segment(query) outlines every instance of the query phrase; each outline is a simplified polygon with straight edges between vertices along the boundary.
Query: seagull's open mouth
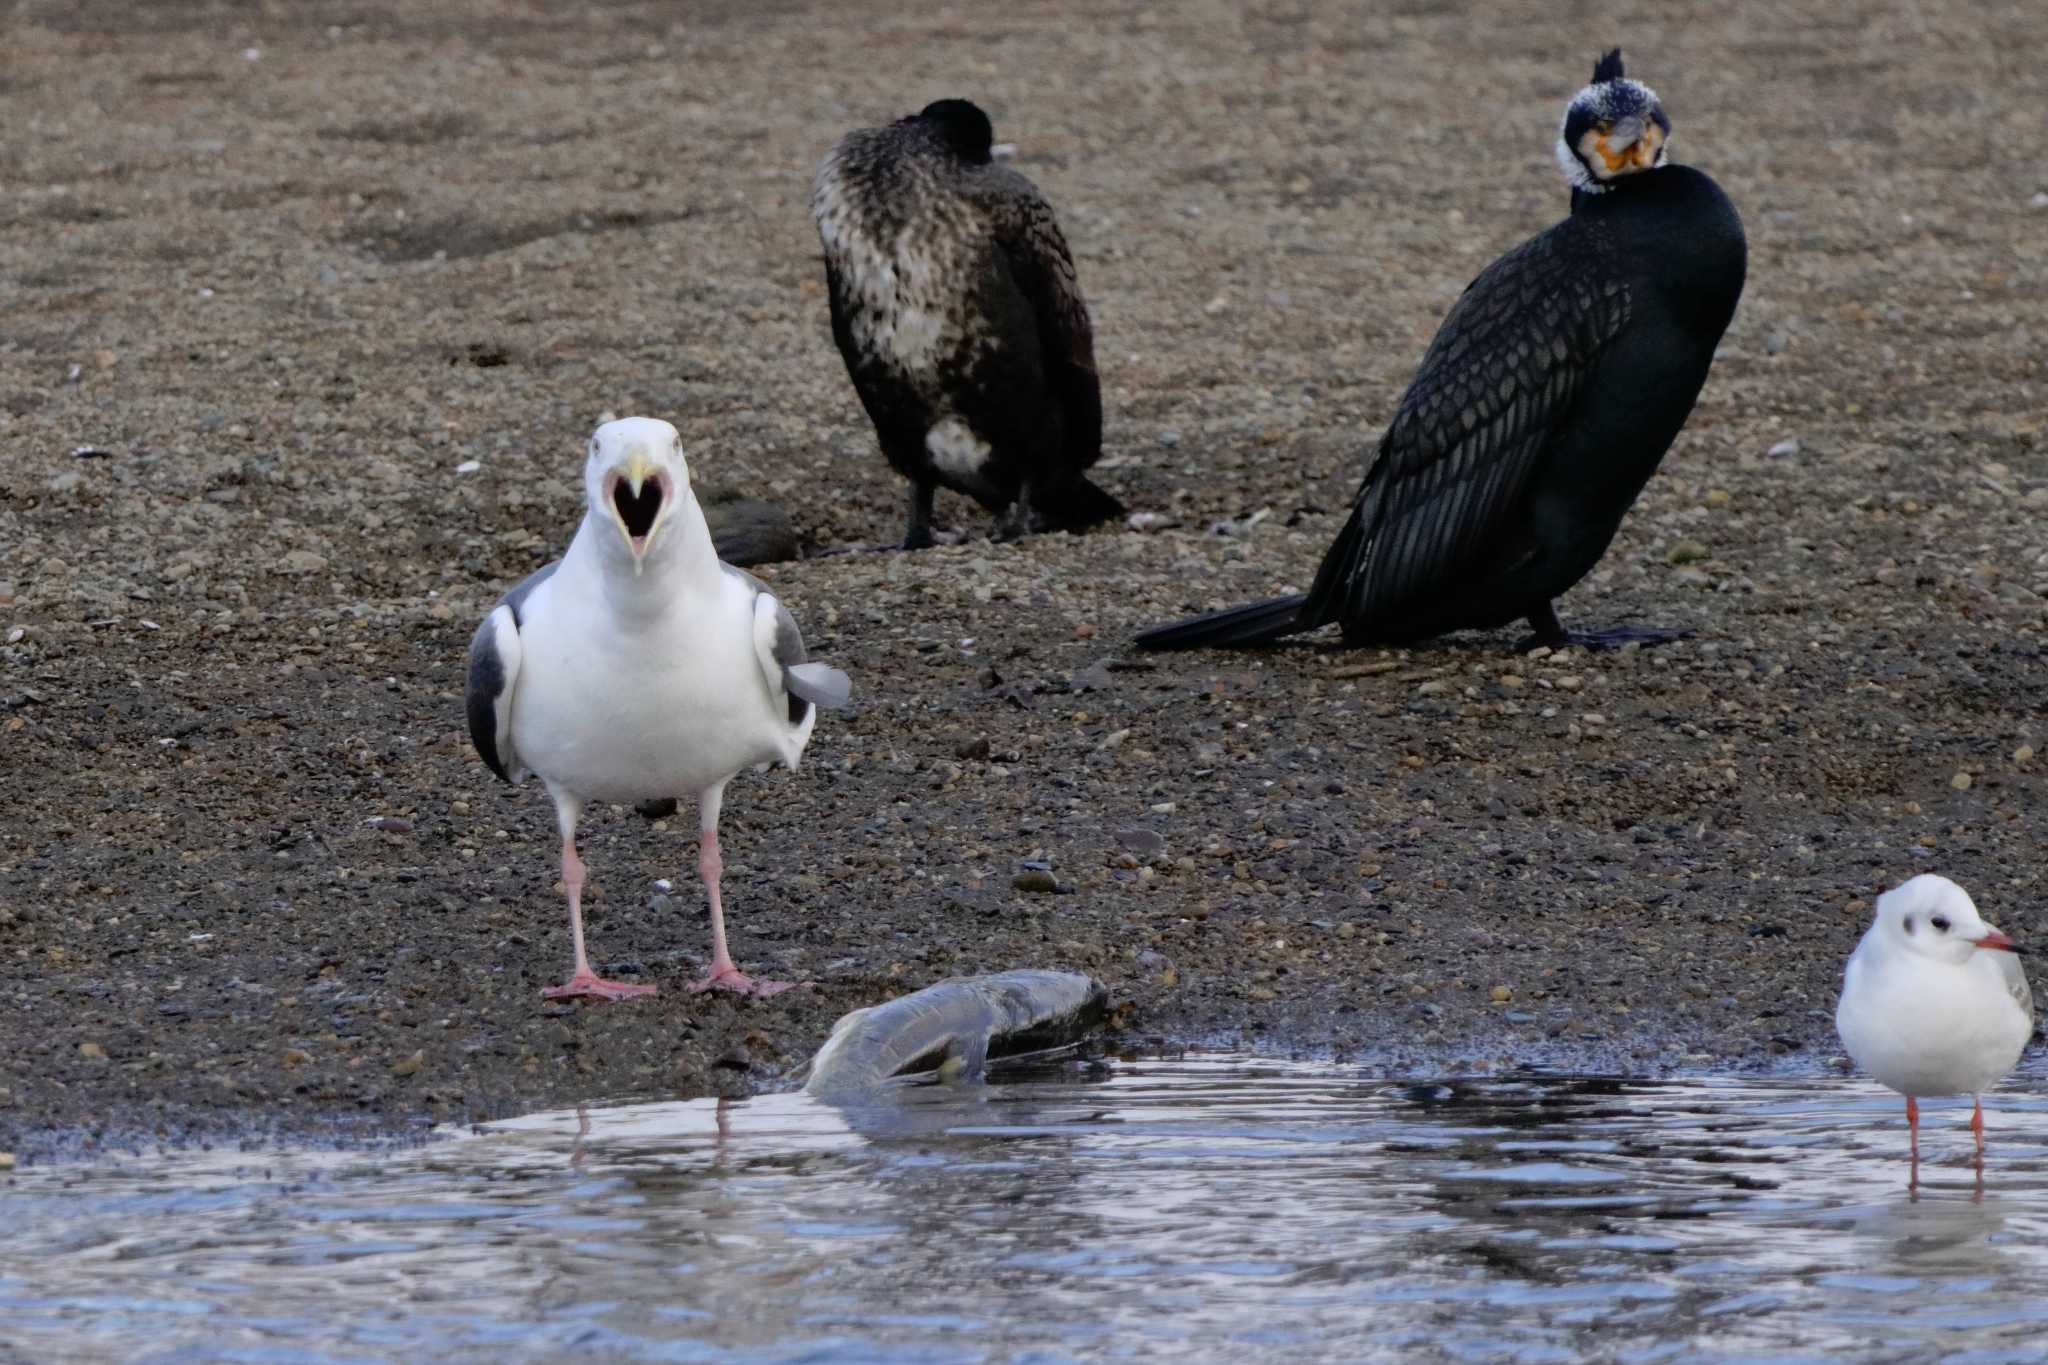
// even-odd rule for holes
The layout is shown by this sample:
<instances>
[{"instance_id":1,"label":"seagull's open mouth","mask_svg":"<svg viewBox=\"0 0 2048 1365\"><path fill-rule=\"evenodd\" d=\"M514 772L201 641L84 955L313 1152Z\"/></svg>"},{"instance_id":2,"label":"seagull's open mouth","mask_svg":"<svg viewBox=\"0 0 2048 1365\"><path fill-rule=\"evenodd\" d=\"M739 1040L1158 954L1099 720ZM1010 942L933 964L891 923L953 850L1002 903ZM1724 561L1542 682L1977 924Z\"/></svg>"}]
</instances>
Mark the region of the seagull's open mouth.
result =
<instances>
[{"instance_id":1,"label":"seagull's open mouth","mask_svg":"<svg viewBox=\"0 0 2048 1365\"><path fill-rule=\"evenodd\" d=\"M659 479L649 479L636 493L625 479L620 479L613 486L612 499L620 519L630 538L636 543L644 541L652 530L658 517L663 499L663 491Z\"/></svg>"}]
</instances>

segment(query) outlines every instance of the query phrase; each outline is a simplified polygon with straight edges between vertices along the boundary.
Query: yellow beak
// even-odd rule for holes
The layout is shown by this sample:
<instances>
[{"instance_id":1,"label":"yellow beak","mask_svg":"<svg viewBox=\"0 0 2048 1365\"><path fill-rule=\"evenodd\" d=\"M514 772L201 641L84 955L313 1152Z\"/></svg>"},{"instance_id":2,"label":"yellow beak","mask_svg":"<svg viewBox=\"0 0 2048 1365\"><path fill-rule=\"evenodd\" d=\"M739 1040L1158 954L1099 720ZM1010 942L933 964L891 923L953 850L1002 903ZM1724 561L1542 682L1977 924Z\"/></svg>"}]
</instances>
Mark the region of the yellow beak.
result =
<instances>
[{"instance_id":1,"label":"yellow beak","mask_svg":"<svg viewBox=\"0 0 2048 1365\"><path fill-rule=\"evenodd\" d=\"M622 478L637 501L648 481L655 479L657 467L644 446L636 445L629 448ZM660 527L661 519L659 512L643 536L635 538L615 504L613 514L634 558L636 577L641 572L645 557Z\"/></svg>"}]
</instances>

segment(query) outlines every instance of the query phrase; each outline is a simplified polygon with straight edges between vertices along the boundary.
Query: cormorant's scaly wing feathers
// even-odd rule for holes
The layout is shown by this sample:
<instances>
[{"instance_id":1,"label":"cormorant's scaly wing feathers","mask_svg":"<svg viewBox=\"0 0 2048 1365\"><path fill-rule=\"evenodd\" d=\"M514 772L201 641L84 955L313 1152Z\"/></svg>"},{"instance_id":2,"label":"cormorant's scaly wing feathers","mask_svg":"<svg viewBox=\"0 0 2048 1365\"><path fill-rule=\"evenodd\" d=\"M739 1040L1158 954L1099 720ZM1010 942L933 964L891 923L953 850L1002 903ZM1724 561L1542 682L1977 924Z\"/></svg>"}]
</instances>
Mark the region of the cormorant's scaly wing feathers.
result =
<instances>
[{"instance_id":1,"label":"cormorant's scaly wing feathers","mask_svg":"<svg viewBox=\"0 0 2048 1365\"><path fill-rule=\"evenodd\" d=\"M1050 206L1026 177L1005 170L1000 175L1002 194L992 206L991 218L996 240L1016 284L1034 312L1046 376L1063 409L1066 454L1071 468L1083 469L1093 464L1101 451L1102 411L1090 320L1070 251Z\"/></svg>"},{"instance_id":2,"label":"cormorant's scaly wing feathers","mask_svg":"<svg viewBox=\"0 0 2048 1365\"><path fill-rule=\"evenodd\" d=\"M1606 251L1587 225L1569 219L1499 258L1472 282L1442 323L1387 430L1346 525L1318 572L1300 628L1341 620L1350 634L1371 637L1377 624L1417 615L1469 561L1510 529L1522 494L1578 400L1587 371L1629 319L1628 286L1605 263Z\"/></svg>"}]
</instances>

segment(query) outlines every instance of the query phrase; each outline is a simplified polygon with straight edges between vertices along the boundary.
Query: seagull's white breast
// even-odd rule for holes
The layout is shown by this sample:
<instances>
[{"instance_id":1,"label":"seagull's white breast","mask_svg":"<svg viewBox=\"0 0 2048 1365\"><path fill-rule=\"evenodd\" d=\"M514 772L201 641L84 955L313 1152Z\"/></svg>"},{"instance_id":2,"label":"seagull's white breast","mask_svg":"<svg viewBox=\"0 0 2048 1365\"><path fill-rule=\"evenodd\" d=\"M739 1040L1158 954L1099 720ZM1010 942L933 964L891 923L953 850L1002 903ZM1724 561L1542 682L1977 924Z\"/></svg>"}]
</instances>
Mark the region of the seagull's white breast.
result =
<instances>
[{"instance_id":1,"label":"seagull's white breast","mask_svg":"<svg viewBox=\"0 0 2048 1365\"><path fill-rule=\"evenodd\" d=\"M1853 1061L1881 1083L1908 1096L1972 1094L1988 1089L2013 1068L2031 1035L2031 1021L2016 999L1992 950L1980 950L1956 965L1900 951L1887 951L1871 931L1849 961L1836 1018L1838 1031Z\"/></svg>"},{"instance_id":2,"label":"seagull's white breast","mask_svg":"<svg viewBox=\"0 0 2048 1365\"><path fill-rule=\"evenodd\" d=\"M748 767L775 762L796 763L810 727L791 727L783 699L771 693L755 648L751 589L722 572L704 590L675 593L655 616L622 618L601 594L596 574L572 573L570 561L530 597L521 631L524 655L512 704L513 743L526 767L587 799L614 802L698 795Z\"/></svg>"}]
</instances>

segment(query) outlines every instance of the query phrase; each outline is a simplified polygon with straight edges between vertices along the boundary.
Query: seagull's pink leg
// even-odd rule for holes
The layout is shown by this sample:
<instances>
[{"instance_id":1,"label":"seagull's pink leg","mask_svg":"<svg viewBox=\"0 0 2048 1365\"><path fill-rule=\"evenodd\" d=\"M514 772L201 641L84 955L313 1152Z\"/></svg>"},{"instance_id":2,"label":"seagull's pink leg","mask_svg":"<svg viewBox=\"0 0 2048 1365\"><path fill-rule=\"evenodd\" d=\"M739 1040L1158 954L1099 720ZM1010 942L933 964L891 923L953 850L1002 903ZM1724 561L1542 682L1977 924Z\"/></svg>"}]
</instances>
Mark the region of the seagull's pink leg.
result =
<instances>
[{"instance_id":1,"label":"seagull's pink leg","mask_svg":"<svg viewBox=\"0 0 2048 1365\"><path fill-rule=\"evenodd\" d=\"M1980 1097L1973 1096L1973 1114L1970 1126L1975 1137L1976 1151L1980 1161L1984 1150L1984 1126Z\"/></svg>"},{"instance_id":2,"label":"seagull's pink leg","mask_svg":"<svg viewBox=\"0 0 2048 1365\"><path fill-rule=\"evenodd\" d=\"M717 823L722 801L722 785L711 789L700 798L700 847L699 870L707 890L712 924L713 960L708 975L687 987L693 993L717 989L745 996L765 997L791 988L795 982L766 980L755 981L740 971L729 955L723 920L720 883L722 871L717 832Z\"/></svg>"},{"instance_id":3,"label":"seagull's pink leg","mask_svg":"<svg viewBox=\"0 0 2048 1365\"><path fill-rule=\"evenodd\" d=\"M587 870L574 848L574 830L581 811L581 802L566 793L550 790L556 802L563 835L562 850L562 877L568 900L574 959L573 975L562 985L543 989L542 995L547 999L586 998L614 1000L655 993L656 987L650 984L629 984L602 979L591 970L586 955L581 910L581 897Z\"/></svg>"},{"instance_id":4,"label":"seagull's pink leg","mask_svg":"<svg viewBox=\"0 0 2048 1365\"><path fill-rule=\"evenodd\" d=\"M1917 1139L1918 1110L1916 1100L1911 1095L1905 1096L1910 1138L1910 1153L1909 1192L1917 1197L1919 1157Z\"/></svg>"}]
</instances>

